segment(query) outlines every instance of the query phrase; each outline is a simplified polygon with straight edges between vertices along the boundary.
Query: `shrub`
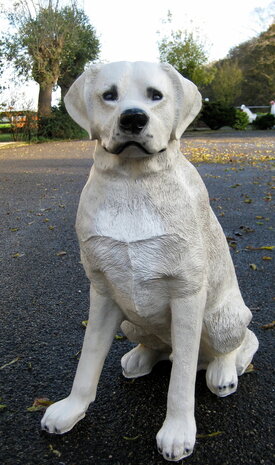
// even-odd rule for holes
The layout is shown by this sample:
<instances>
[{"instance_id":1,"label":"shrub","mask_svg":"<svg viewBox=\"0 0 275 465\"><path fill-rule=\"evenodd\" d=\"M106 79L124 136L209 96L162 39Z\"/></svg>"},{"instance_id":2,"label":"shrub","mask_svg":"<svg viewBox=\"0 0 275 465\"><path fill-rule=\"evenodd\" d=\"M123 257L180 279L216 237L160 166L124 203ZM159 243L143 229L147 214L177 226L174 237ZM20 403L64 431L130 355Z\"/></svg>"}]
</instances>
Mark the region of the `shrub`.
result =
<instances>
[{"instance_id":1,"label":"shrub","mask_svg":"<svg viewBox=\"0 0 275 465\"><path fill-rule=\"evenodd\" d=\"M206 102L203 107L200 119L210 127L210 129L217 130L224 126L233 126L235 119L236 112L235 108L218 102L209 103L211 102Z\"/></svg>"},{"instance_id":2,"label":"shrub","mask_svg":"<svg viewBox=\"0 0 275 465\"><path fill-rule=\"evenodd\" d=\"M238 109L236 109L235 114L235 120L232 126L234 129L239 130L245 130L249 124L249 119L248 115L244 112Z\"/></svg>"},{"instance_id":3,"label":"shrub","mask_svg":"<svg viewBox=\"0 0 275 465\"><path fill-rule=\"evenodd\" d=\"M266 129L272 129L275 124L275 116L271 114L263 114L265 115L257 116L257 117L252 124L257 129L265 130Z\"/></svg>"},{"instance_id":4,"label":"shrub","mask_svg":"<svg viewBox=\"0 0 275 465\"><path fill-rule=\"evenodd\" d=\"M58 107L53 107L52 111L52 115L48 117L41 117L39 120L39 132L38 130L39 139L78 139L87 138L87 133L74 122L70 117L66 111L65 107L62 102Z\"/></svg>"}]
</instances>

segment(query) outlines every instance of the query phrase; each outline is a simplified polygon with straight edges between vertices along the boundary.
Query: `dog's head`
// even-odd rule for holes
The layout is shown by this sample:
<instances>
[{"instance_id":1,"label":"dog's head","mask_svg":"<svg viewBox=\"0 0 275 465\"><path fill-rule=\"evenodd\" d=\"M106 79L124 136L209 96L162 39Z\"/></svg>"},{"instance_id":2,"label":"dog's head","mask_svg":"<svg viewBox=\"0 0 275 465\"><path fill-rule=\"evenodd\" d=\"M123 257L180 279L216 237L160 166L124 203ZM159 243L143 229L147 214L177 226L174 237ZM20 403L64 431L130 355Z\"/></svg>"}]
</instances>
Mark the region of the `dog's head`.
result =
<instances>
[{"instance_id":1,"label":"dog's head","mask_svg":"<svg viewBox=\"0 0 275 465\"><path fill-rule=\"evenodd\" d=\"M114 154L138 157L142 157L166 150L169 141L179 139L184 131L197 115L201 107L201 96L196 86L191 82L180 75L171 65L143 62L116 62L114 63L93 65L76 80L69 90L65 98L65 105L71 117L82 127L87 131L92 139L98 139L106 151Z\"/></svg>"}]
</instances>

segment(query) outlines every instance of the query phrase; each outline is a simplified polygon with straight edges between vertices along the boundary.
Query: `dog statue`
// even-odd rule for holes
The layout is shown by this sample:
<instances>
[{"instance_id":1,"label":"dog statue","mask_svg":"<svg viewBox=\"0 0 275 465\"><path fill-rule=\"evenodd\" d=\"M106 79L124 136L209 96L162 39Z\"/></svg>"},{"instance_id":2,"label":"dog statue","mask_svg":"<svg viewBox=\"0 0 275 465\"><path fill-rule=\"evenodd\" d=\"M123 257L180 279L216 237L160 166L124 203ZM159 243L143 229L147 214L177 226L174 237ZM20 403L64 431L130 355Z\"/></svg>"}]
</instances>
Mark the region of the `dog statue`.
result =
<instances>
[{"instance_id":1,"label":"dog statue","mask_svg":"<svg viewBox=\"0 0 275 465\"><path fill-rule=\"evenodd\" d=\"M242 299L226 239L221 227L210 206L207 191L197 170L185 159L180 150L180 137L201 109L201 96L194 84L183 77L170 65L141 62L118 62L93 65L76 80L66 95L65 103L70 116L97 141L91 173L81 195L76 224L83 266L91 283L91 308L80 359L70 395L49 407L42 420L42 428L51 433L61 434L70 430L84 416L89 404L95 400L97 385L105 359L119 326L131 342L139 344L121 359L124 377L135 378L148 374L157 362L164 359L173 360L169 387L166 419L157 435L158 450L168 461L177 461L192 454L196 436L196 425L194 415L194 389L197 369L205 369L207 386L217 396L223 397L236 392L239 376L244 373L258 347L257 337L247 328L252 315Z\"/></svg>"}]
</instances>

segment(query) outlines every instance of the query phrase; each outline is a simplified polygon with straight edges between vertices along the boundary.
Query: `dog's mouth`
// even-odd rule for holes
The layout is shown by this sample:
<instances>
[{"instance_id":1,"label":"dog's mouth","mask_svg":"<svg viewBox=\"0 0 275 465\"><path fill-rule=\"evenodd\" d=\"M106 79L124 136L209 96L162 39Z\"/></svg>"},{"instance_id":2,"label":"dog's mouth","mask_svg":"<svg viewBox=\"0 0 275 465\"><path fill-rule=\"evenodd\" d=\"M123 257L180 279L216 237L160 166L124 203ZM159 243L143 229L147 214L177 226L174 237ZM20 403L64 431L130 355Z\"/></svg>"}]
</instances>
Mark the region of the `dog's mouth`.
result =
<instances>
[{"instance_id":1,"label":"dog's mouth","mask_svg":"<svg viewBox=\"0 0 275 465\"><path fill-rule=\"evenodd\" d=\"M121 144L120 144L114 148L111 152L113 154L118 155L122 154L127 148L131 147L135 147L137 148L146 155L152 155L156 152L151 152L146 149L143 145L135 141L128 141L128 142ZM161 150L157 153L160 153L166 150L165 148ZM103 148L108 152L110 152L106 147Z\"/></svg>"},{"instance_id":2,"label":"dog's mouth","mask_svg":"<svg viewBox=\"0 0 275 465\"><path fill-rule=\"evenodd\" d=\"M143 145L137 142L133 141L129 141L127 142L119 145L111 152L117 155L120 155L126 149L130 147L135 147L142 151L144 153L148 155L149 155L153 154L147 150Z\"/></svg>"}]
</instances>

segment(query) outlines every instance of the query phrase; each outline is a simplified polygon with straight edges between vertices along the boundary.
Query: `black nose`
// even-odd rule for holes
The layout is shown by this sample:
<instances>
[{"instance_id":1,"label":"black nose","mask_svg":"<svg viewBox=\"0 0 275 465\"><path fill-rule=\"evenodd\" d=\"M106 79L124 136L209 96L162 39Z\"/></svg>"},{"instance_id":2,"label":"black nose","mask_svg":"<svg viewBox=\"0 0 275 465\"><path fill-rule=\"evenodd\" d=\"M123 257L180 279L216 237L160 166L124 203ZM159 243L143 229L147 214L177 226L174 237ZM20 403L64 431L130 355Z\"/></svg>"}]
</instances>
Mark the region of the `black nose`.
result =
<instances>
[{"instance_id":1,"label":"black nose","mask_svg":"<svg viewBox=\"0 0 275 465\"><path fill-rule=\"evenodd\" d=\"M133 108L125 110L120 116L119 123L120 129L124 131L124 132L128 132L132 134L139 134L146 125L147 124L149 119L146 113L142 110L138 108Z\"/></svg>"}]
</instances>

